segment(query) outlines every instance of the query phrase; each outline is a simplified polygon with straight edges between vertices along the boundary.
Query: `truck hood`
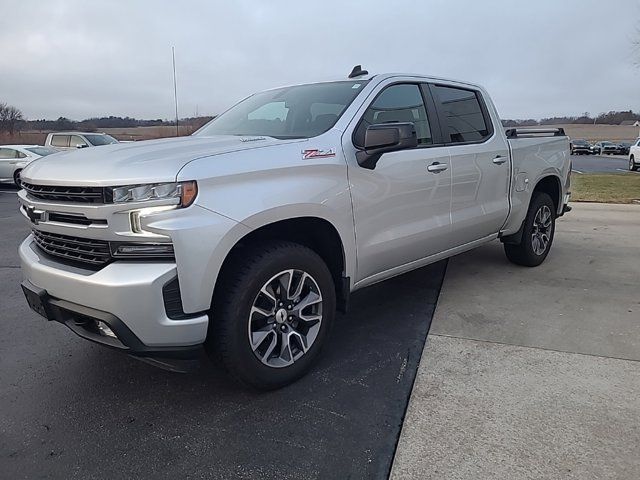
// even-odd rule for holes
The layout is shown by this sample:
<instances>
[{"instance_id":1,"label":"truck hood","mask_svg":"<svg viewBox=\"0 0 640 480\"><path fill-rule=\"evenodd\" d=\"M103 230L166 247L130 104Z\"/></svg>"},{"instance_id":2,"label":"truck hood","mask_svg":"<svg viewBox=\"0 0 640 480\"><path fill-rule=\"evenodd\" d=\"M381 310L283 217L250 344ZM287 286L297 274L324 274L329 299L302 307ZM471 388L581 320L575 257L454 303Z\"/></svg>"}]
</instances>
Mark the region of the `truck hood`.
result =
<instances>
[{"instance_id":1,"label":"truck hood","mask_svg":"<svg viewBox=\"0 0 640 480\"><path fill-rule=\"evenodd\" d=\"M50 155L32 162L21 172L22 181L43 185L88 186L110 186L174 181L181 168L194 159L250 149L255 149L275 145L296 142L301 140L280 140L270 137L249 137L231 136L199 137L183 137L116 144L82 149Z\"/></svg>"}]
</instances>

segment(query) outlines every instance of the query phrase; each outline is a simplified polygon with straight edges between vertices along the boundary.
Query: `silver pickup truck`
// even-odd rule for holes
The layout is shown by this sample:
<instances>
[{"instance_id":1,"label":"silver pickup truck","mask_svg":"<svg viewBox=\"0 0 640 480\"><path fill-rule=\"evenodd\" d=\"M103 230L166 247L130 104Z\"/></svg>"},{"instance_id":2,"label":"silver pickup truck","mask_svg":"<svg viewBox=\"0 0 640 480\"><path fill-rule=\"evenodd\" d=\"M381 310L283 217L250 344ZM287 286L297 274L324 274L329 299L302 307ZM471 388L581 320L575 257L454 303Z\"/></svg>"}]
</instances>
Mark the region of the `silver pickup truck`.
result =
<instances>
[{"instance_id":1,"label":"silver pickup truck","mask_svg":"<svg viewBox=\"0 0 640 480\"><path fill-rule=\"evenodd\" d=\"M556 217L568 211L570 163L568 139L562 130L504 130L488 94L478 85L412 74L371 75L357 67L346 79L272 89L247 97L189 137L110 145L64 153L33 162L23 170L19 209L33 231L18 248L25 280L22 287L30 307L47 318L64 324L82 337L164 366L197 356L203 347L222 362L231 375L244 384L260 389L275 389L298 379L309 369L329 335L336 309L346 310L351 292L497 239L502 240L507 257L518 265L535 266L544 261L552 244Z\"/></svg>"}]
</instances>

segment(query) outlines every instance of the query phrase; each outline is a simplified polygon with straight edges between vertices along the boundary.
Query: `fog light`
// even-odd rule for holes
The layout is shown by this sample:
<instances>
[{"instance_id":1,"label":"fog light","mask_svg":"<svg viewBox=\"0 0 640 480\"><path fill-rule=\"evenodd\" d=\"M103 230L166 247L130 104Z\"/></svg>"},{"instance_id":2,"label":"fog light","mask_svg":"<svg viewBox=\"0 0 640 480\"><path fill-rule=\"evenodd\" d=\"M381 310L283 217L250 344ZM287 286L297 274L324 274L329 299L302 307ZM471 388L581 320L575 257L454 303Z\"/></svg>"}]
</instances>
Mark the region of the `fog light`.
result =
<instances>
[{"instance_id":1,"label":"fog light","mask_svg":"<svg viewBox=\"0 0 640 480\"><path fill-rule=\"evenodd\" d=\"M155 256L172 257L174 254L173 245L168 243L162 244L134 243L129 243L127 244L118 244L112 245L112 253L114 257L123 256Z\"/></svg>"},{"instance_id":2,"label":"fog light","mask_svg":"<svg viewBox=\"0 0 640 480\"><path fill-rule=\"evenodd\" d=\"M97 321L97 327L101 335L104 336L115 338L117 338L117 336L107 324L101 321Z\"/></svg>"}]
</instances>

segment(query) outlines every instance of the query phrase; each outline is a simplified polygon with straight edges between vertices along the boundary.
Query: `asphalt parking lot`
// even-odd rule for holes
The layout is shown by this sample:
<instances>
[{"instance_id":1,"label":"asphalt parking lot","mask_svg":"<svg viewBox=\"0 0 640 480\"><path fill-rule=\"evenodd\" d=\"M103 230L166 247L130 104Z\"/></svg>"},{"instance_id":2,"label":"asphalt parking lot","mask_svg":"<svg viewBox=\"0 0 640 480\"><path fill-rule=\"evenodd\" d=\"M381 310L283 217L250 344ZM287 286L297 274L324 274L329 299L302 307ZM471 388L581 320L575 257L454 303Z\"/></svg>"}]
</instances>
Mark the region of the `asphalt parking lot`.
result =
<instances>
[{"instance_id":1,"label":"asphalt parking lot","mask_svg":"<svg viewBox=\"0 0 640 480\"><path fill-rule=\"evenodd\" d=\"M311 374L289 388L266 394L249 393L229 381L221 371L208 363L193 374L170 374L80 339L58 324L48 324L28 309L19 289L20 276L16 247L29 231L15 211L15 191L0 188L0 244L2 284L0 290L0 469L3 478L382 478L405 479L640 479L640 428L640 335L638 286L640 205L574 204L574 211L559 220L554 246L546 262L535 270L516 266L506 261L498 241L450 259L356 293L351 313L339 316L325 355Z\"/></svg>"},{"instance_id":2,"label":"asphalt parking lot","mask_svg":"<svg viewBox=\"0 0 640 480\"><path fill-rule=\"evenodd\" d=\"M595 155L572 155L571 158L573 171L577 173L613 173L628 172L629 161L627 156L617 155L607 155L603 156Z\"/></svg>"},{"instance_id":3,"label":"asphalt parking lot","mask_svg":"<svg viewBox=\"0 0 640 480\"><path fill-rule=\"evenodd\" d=\"M230 382L220 370L209 364L192 374L171 374L78 338L61 325L49 323L29 310L19 288L21 278L16 248L29 230L17 213L15 190L0 188L0 245L2 282L0 290L0 477L13 479L52 478L257 478L290 479L321 478L384 478L388 476L405 410L445 269L443 262L364 290L354 296L351 314L339 316L323 357L311 374L288 388L267 394L250 393Z\"/></svg>"}]
</instances>

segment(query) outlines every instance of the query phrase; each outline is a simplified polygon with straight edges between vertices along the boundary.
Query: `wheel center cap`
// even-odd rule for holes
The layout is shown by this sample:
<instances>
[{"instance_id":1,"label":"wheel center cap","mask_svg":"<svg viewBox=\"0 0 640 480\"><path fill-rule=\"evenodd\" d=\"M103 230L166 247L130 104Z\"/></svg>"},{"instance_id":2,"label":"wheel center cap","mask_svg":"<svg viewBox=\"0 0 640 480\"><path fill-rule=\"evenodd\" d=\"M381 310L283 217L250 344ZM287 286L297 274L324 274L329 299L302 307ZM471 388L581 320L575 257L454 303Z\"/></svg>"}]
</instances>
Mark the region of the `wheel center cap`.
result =
<instances>
[{"instance_id":1,"label":"wheel center cap","mask_svg":"<svg viewBox=\"0 0 640 480\"><path fill-rule=\"evenodd\" d=\"M288 314L286 310L287 309L282 308L277 311L275 315L275 319L278 324L280 324L284 323L287 319Z\"/></svg>"}]
</instances>

